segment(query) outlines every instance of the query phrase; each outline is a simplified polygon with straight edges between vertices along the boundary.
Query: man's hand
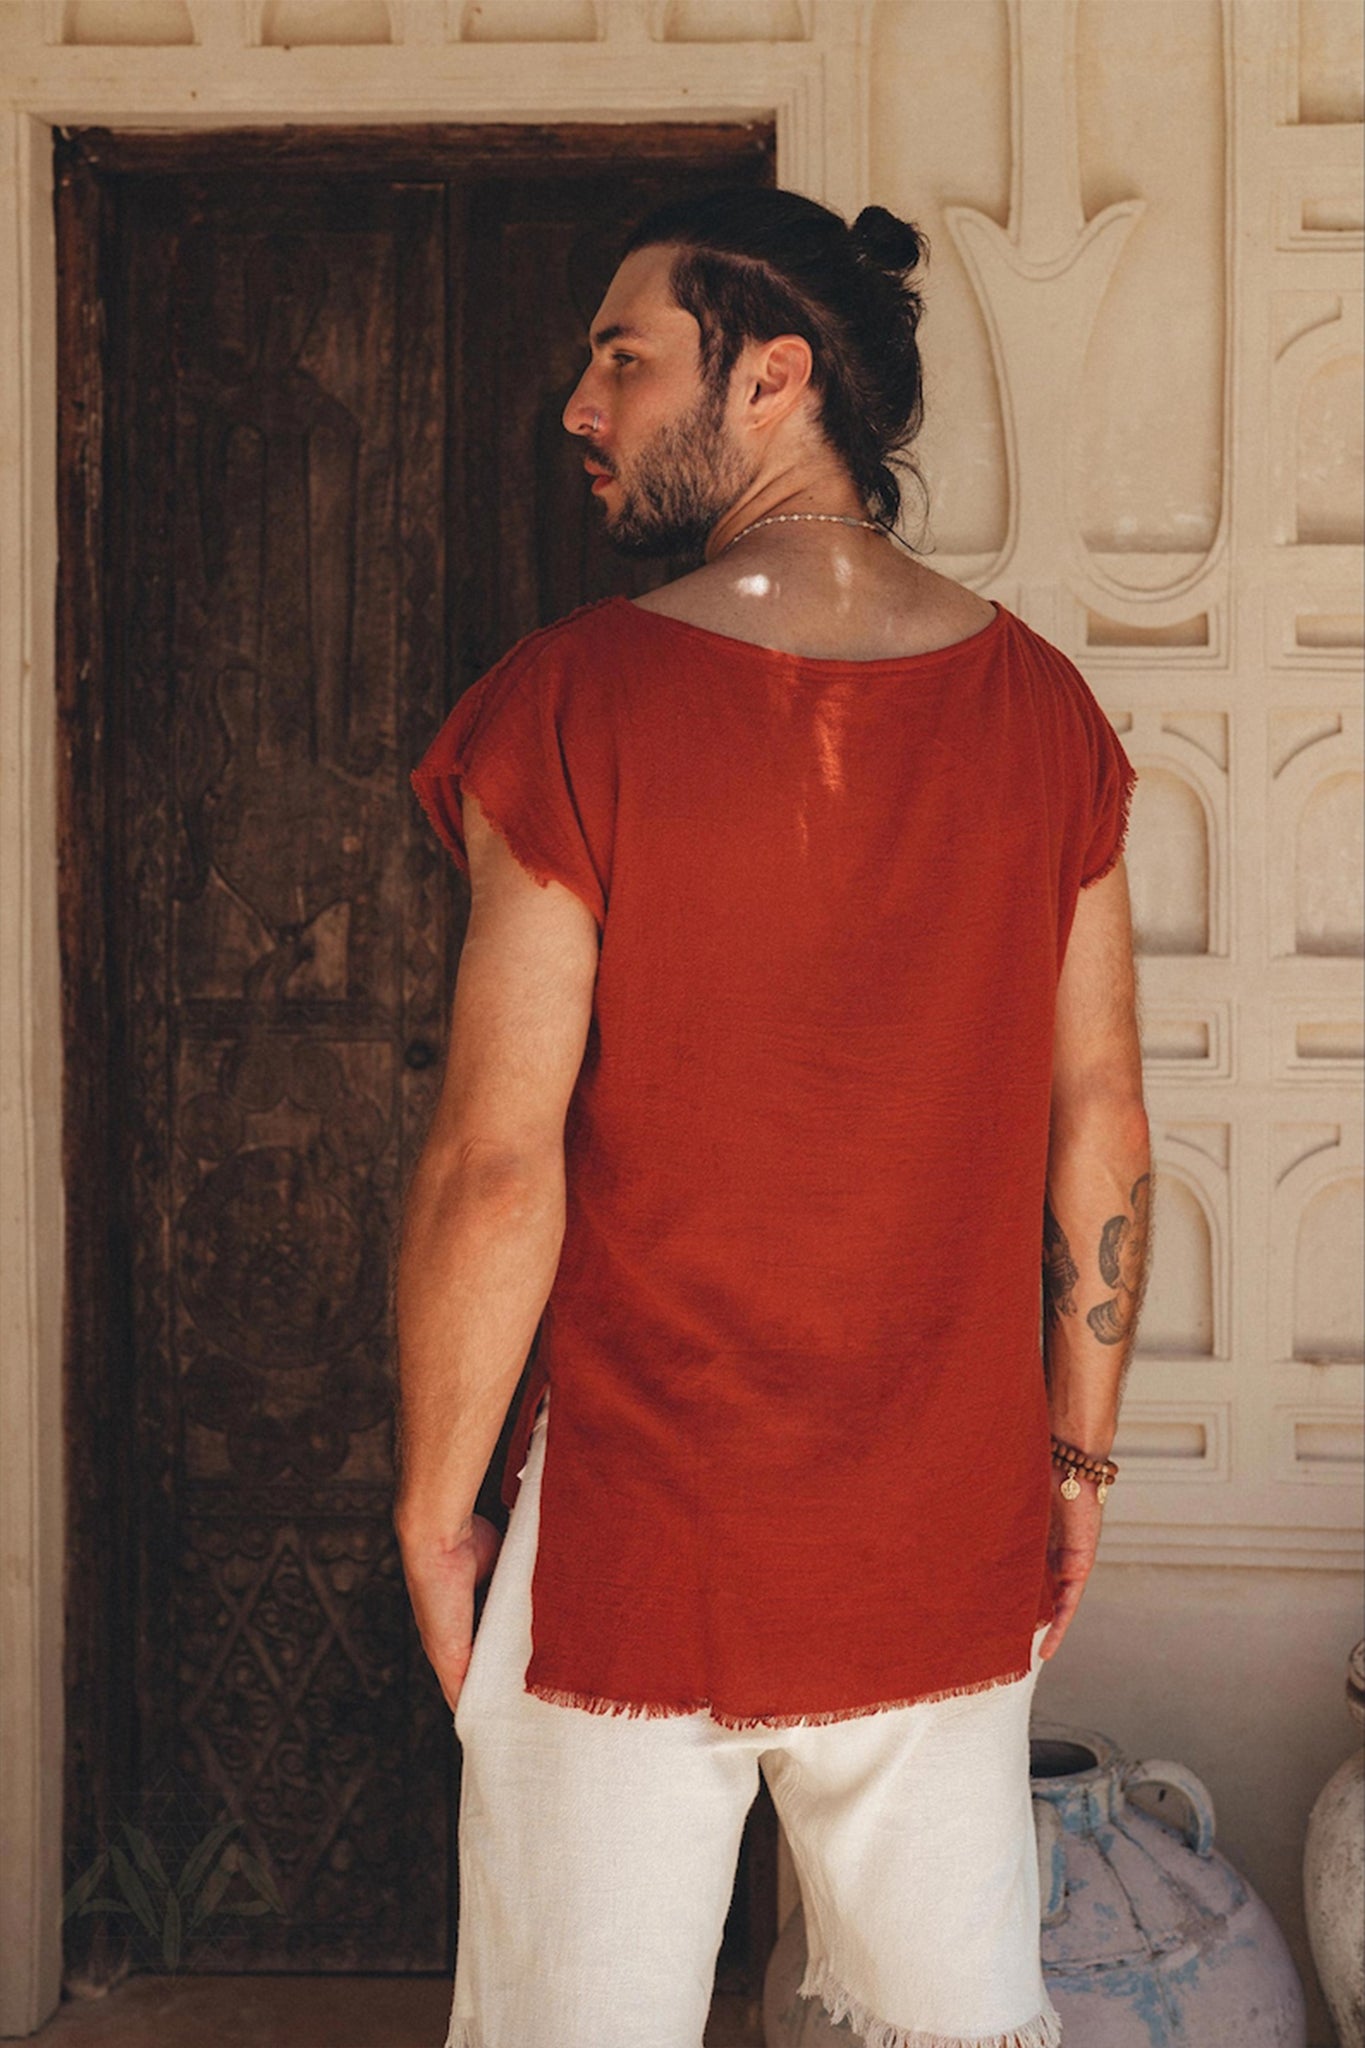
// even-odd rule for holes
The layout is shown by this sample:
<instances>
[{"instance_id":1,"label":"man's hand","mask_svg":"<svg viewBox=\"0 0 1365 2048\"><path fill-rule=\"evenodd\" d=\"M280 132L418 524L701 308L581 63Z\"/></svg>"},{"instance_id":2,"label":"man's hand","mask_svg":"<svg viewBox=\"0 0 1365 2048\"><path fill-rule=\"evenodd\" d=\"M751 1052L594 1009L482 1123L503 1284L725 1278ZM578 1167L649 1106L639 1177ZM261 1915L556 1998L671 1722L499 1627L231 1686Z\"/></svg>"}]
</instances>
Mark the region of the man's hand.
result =
<instances>
[{"instance_id":1,"label":"man's hand","mask_svg":"<svg viewBox=\"0 0 1365 2048\"><path fill-rule=\"evenodd\" d=\"M1104 1511L1092 1481L1080 1478L1081 1493L1072 1501L1063 1497L1060 1490L1065 1475L1060 1468L1053 1467L1051 1517L1047 1556L1057 1593L1051 1625L1040 1647L1040 1656L1046 1660L1054 1656L1075 1613L1096 1556Z\"/></svg>"},{"instance_id":2,"label":"man's hand","mask_svg":"<svg viewBox=\"0 0 1365 2048\"><path fill-rule=\"evenodd\" d=\"M445 1698L454 1713L473 1651L475 1589L492 1571L503 1538L494 1523L475 1513L464 1531L447 1546L427 1546L413 1542L402 1548L404 1573L423 1648L435 1672Z\"/></svg>"}]
</instances>

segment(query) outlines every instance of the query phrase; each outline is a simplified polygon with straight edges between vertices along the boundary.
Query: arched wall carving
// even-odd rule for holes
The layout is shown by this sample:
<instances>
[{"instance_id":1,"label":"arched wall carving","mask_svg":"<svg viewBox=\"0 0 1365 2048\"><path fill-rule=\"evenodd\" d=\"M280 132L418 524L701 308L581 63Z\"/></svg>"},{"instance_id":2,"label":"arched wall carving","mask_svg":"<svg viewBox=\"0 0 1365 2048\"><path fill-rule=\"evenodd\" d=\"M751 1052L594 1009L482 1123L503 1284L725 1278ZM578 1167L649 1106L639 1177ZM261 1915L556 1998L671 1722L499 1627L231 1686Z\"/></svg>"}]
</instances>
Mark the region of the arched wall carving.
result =
<instances>
[{"instance_id":1,"label":"arched wall carving","mask_svg":"<svg viewBox=\"0 0 1365 2048\"><path fill-rule=\"evenodd\" d=\"M1186 1176L1168 1166L1158 1173L1154 1237L1163 1254L1154 1266L1139 1338L1140 1356L1211 1358L1215 1352L1215 1269L1214 1237L1206 1203Z\"/></svg>"},{"instance_id":2,"label":"arched wall carving","mask_svg":"<svg viewBox=\"0 0 1365 2048\"><path fill-rule=\"evenodd\" d=\"M1300 1213L1297 1241L1294 1294L1295 1314L1293 1357L1304 1360L1365 1361L1365 1305L1360 1297L1359 1248L1365 1233L1365 1181L1358 1175L1341 1175L1318 1188Z\"/></svg>"},{"instance_id":3,"label":"arched wall carving","mask_svg":"<svg viewBox=\"0 0 1365 2048\"><path fill-rule=\"evenodd\" d=\"M264 46L290 48L299 44L357 46L393 43L393 13L385 0L263 0L258 13L255 40Z\"/></svg>"},{"instance_id":4,"label":"arched wall carving","mask_svg":"<svg viewBox=\"0 0 1365 2048\"><path fill-rule=\"evenodd\" d=\"M1358 848L1342 829L1331 832L1320 847L1311 828L1315 810L1332 801L1340 810L1341 829L1360 823L1348 796L1365 771L1365 729L1359 709L1323 715L1327 730L1305 739L1273 775L1272 793L1274 863L1267 937L1271 958L1279 960L1317 958L1346 962L1359 957L1361 943L1359 926L1360 876L1353 860Z\"/></svg>"},{"instance_id":5,"label":"arched wall carving","mask_svg":"<svg viewBox=\"0 0 1365 2048\"><path fill-rule=\"evenodd\" d=\"M1179 1225L1186 1242L1171 1245L1172 1265L1178 1270L1180 1303L1193 1310L1193 1343L1164 1355L1188 1358L1228 1359L1232 1354L1232 1131L1225 1123L1192 1121L1158 1125L1153 1132L1154 1175L1157 1182L1155 1241L1162 1238L1162 1183L1167 1180L1184 1191L1186 1199ZM1153 1260L1152 1286L1160 1287L1159 1267ZM1147 1350L1140 1332L1138 1350Z\"/></svg>"},{"instance_id":6,"label":"arched wall carving","mask_svg":"<svg viewBox=\"0 0 1365 2048\"><path fill-rule=\"evenodd\" d=\"M1326 1305L1310 1291L1324 1284L1313 1238L1326 1219L1321 1203L1348 1189L1359 1199L1362 1169L1362 1134L1347 1124L1285 1124L1276 1127L1281 1163L1275 1184L1271 1279L1273 1304L1270 1336L1275 1359L1286 1365L1365 1360L1361 1347L1358 1315L1345 1313L1346 1304L1359 1302L1360 1277L1358 1255L1340 1271L1334 1257L1333 1299ZM1336 1333L1326 1345L1312 1342L1312 1332L1322 1332L1324 1320ZM1350 1255L1343 1235L1336 1250ZM1342 1226L1342 1217L1333 1216L1333 1225Z\"/></svg>"},{"instance_id":7,"label":"arched wall carving","mask_svg":"<svg viewBox=\"0 0 1365 2048\"><path fill-rule=\"evenodd\" d=\"M1303 316L1314 321L1288 339L1275 357L1273 375L1277 388L1272 415L1272 468L1276 538L1283 547L1360 546L1359 535L1344 522L1339 500L1350 495L1349 484L1339 471L1329 480L1327 505L1319 511L1318 501L1310 495L1305 503L1310 517L1304 521L1306 454L1302 435L1315 395L1338 383L1348 404L1353 404L1356 425L1359 421L1359 378L1365 334L1359 300L1334 296L1328 301L1304 308ZM1281 317L1293 317L1287 307Z\"/></svg>"},{"instance_id":8,"label":"arched wall carving","mask_svg":"<svg viewBox=\"0 0 1365 2048\"><path fill-rule=\"evenodd\" d=\"M1130 886L1136 945L1143 956L1205 957L1210 953L1210 885L1211 851L1208 815L1197 790L1183 774L1148 757L1144 762L1131 808Z\"/></svg>"}]
</instances>

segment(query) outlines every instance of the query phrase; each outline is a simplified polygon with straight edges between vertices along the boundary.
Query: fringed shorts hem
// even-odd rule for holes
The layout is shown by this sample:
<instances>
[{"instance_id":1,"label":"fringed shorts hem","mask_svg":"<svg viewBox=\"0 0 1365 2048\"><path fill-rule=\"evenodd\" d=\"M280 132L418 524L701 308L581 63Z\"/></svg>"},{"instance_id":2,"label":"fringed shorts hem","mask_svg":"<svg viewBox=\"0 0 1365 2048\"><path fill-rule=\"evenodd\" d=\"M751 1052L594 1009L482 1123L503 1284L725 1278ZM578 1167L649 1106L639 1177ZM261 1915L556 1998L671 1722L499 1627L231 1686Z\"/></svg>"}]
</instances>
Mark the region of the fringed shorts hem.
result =
<instances>
[{"instance_id":1,"label":"fringed shorts hem","mask_svg":"<svg viewBox=\"0 0 1365 2048\"><path fill-rule=\"evenodd\" d=\"M818 1999L834 2025L846 2021L866 2048L1062 2048L1061 2019L1051 2004L1023 2025L987 2033L958 2033L902 2027L880 2019L836 1982L827 1967L810 1962L798 1990L799 1996ZM453 2048L480 2048L477 2042L456 2042Z\"/></svg>"}]
</instances>

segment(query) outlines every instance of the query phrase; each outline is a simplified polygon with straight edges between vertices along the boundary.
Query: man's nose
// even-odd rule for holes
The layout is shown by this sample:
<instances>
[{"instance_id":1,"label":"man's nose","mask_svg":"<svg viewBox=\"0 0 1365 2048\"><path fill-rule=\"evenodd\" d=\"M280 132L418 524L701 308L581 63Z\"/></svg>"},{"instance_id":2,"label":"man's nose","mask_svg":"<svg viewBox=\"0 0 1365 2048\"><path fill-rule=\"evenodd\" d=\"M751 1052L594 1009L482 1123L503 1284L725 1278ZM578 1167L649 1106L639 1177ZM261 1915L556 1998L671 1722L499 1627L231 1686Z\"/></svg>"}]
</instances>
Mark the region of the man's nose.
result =
<instances>
[{"instance_id":1,"label":"man's nose","mask_svg":"<svg viewBox=\"0 0 1365 2048\"><path fill-rule=\"evenodd\" d=\"M569 434L594 434L599 428L601 416L600 409L589 402L588 391L588 379L585 375L576 387L562 413L562 424Z\"/></svg>"}]
</instances>

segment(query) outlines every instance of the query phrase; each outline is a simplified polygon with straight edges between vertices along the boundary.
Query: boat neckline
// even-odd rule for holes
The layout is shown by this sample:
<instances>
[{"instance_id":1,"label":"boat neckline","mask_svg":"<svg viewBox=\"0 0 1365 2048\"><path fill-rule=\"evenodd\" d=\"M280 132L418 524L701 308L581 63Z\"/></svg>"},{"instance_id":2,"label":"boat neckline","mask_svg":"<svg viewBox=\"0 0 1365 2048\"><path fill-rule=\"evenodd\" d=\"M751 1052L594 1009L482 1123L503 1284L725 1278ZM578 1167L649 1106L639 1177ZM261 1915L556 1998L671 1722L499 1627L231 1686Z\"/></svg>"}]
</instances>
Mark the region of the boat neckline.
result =
<instances>
[{"instance_id":1,"label":"boat neckline","mask_svg":"<svg viewBox=\"0 0 1365 2048\"><path fill-rule=\"evenodd\" d=\"M974 652L1001 630L1008 615L1006 607L996 599L994 617L973 634L943 647L896 655L863 658L840 656L817 656L789 651L723 633L668 614L643 607L628 595L619 594L607 602L626 605L639 617L653 620L731 651L738 649L774 661L819 670L846 670L872 672L911 669Z\"/></svg>"}]
</instances>

